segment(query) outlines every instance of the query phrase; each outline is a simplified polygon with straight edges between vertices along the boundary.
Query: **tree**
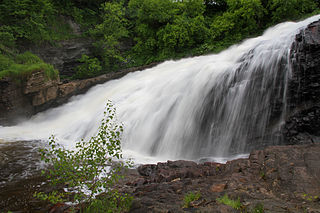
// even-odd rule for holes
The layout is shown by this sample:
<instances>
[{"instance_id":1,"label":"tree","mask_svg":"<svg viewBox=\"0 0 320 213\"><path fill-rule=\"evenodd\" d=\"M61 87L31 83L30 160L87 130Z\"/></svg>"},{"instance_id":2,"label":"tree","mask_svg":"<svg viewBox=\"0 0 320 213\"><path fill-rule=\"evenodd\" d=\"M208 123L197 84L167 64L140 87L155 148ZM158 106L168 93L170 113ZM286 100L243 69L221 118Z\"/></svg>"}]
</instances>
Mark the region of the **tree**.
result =
<instances>
[{"instance_id":1,"label":"tree","mask_svg":"<svg viewBox=\"0 0 320 213\"><path fill-rule=\"evenodd\" d=\"M120 2L106 2L102 5L103 13L102 17L103 23L96 25L94 29L90 32L92 36L98 40L94 44L98 51L98 55L102 57L105 68L110 69L114 68L118 63L125 61L119 50L119 41L124 38L128 36L128 31L126 27L127 25L127 21L125 18L125 14L123 4Z\"/></svg>"},{"instance_id":2,"label":"tree","mask_svg":"<svg viewBox=\"0 0 320 213\"><path fill-rule=\"evenodd\" d=\"M304 14L310 13L314 10L315 10L317 6L314 0L270 0L268 5L267 5L272 17L272 24L287 20L293 20L300 17Z\"/></svg>"},{"instance_id":3,"label":"tree","mask_svg":"<svg viewBox=\"0 0 320 213\"><path fill-rule=\"evenodd\" d=\"M227 4L226 0L205 0L204 2L206 10L205 11L205 15L211 17L217 15L217 14L225 12L227 9Z\"/></svg>"},{"instance_id":4,"label":"tree","mask_svg":"<svg viewBox=\"0 0 320 213\"><path fill-rule=\"evenodd\" d=\"M260 0L227 0L228 8L227 12L223 13L223 15L216 17L211 25L211 29L213 36L213 40L220 40L226 38L237 41L249 35L253 34L258 31L261 27L261 20L266 12L262 5Z\"/></svg>"},{"instance_id":5,"label":"tree","mask_svg":"<svg viewBox=\"0 0 320 213\"><path fill-rule=\"evenodd\" d=\"M82 55L82 56L78 61L83 63L76 68L77 71L75 75L76 78L81 79L89 78L97 76L101 73L102 68L100 64L100 61L96 58L88 58L90 57L86 55Z\"/></svg>"},{"instance_id":6,"label":"tree","mask_svg":"<svg viewBox=\"0 0 320 213\"><path fill-rule=\"evenodd\" d=\"M170 0L165 0L161 1L155 0L130 0L129 5L129 11L132 20L136 20L134 28L135 32L135 38L136 44L134 48L135 54L136 55L145 57L147 63L155 60L163 60L174 56L178 53L183 53L198 45L200 45L205 41L208 36L208 29L203 15L205 11L205 6L203 0L174 1Z\"/></svg>"},{"instance_id":7,"label":"tree","mask_svg":"<svg viewBox=\"0 0 320 213\"><path fill-rule=\"evenodd\" d=\"M48 0L36 0L32 1L28 0L3 0L0 6L0 32L6 30L6 32L14 36L14 39L23 39L28 40L34 42L39 42L47 40L50 40L46 23L47 20L49 20L55 11L50 1Z\"/></svg>"},{"instance_id":8,"label":"tree","mask_svg":"<svg viewBox=\"0 0 320 213\"><path fill-rule=\"evenodd\" d=\"M35 193L35 197L55 203L68 200L80 204L85 202L88 208L92 212L120 212L130 207L131 197L127 195L120 195L113 187L120 177L119 172L124 168L129 166L131 162L125 162L121 161L114 164L114 160L118 160L122 158L121 149L121 137L123 130L123 126L117 123L115 110L110 100L106 106L105 116L100 125L97 135L86 141L82 140L76 143L76 150L68 150L59 145L54 137L51 137L49 142L50 148L40 149L41 159L51 166L47 172L43 172L47 177L51 184L55 186L59 184L66 185L67 183L68 191L60 191L56 190L48 194L41 192ZM97 198L95 196L104 192L104 196Z\"/></svg>"}]
</instances>

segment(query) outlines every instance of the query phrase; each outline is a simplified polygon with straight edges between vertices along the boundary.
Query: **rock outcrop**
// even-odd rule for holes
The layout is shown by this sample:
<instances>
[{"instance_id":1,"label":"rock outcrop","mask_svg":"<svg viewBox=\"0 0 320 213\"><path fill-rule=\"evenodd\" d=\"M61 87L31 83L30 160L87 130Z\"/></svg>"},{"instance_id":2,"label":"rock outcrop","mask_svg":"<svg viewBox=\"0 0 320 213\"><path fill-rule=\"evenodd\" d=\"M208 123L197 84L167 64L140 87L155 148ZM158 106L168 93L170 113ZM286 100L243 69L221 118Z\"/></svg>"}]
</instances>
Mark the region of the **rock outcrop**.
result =
<instances>
[{"instance_id":1,"label":"rock outcrop","mask_svg":"<svg viewBox=\"0 0 320 213\"><path fill-rule=\"evenodd\" d=\"M61 16L60 19L69 26L70 30L70 34L74 37L64 40L58 41L54 41L54 43L27 44L25 43L19 47L20 52L29 51L35 54L41 58L45 62L54 66L54 68L60 71L60 75L67 76L72 76L76 71L76 67L81 64L78 60L80 59L83 54L89 55L89 56L93 55L94 49L93 44L92 46L93 40L83 35L80 25L75 22L72 18L65 16Z\"/></svg>"},{"instance_id":2,"label":"rock outcrop","mask_svg":"<svg viewBox=\"0 0 320 213\"><path fill-rule=\"evenodd\" d=\"M59 79L55 80L47 80L43 71L35 71L21 83L15 83L12 79L6 78L0 80L0 125L9 125L14 124L37 113L62 104L66 102L71 96L81 94L87 91L88 89L97 84L103 83L110 80L122 77L128 73L139 70L149 68L156 65L158 63L153 63L148 65L139 67L131 68L98 76L93 78L81 80L76 80L68 82L61 82Z\"/></svg>"},{"instance_id":3,"label":"rock outcrop","mask_svg":"<svg viewBox=\"0 0 320 213\"><path fill-rule=\"evenodd\" d=\"M16 119L22 119L28 117L32 115L36 112L36 107L40 106L53 100L57 97L58 93L58 89L59 79L55 80L47 80L45 75L43 71L34 71L24 82L16 83L10 78L5 78L0 80L0 125L7 124L11 122L19 121Z\"/></svg>"},{"instance_id":4,"label":"rock outcrop","mask_svg":"<svg viewBox=\"0 0 320 213\"><path fill-rule=\"evenodd\" d=\"M127 175L126 179L120 187L124 192L131 193L135 199L131 212L239 212L219 202L216 200L226 194L233 200L240 199L242 212L251 212L257 206L263 206L264 212L320 212L320 183L319 179L320 175L320 144L311 144L311 145L279 146L268 147L265 150L253 151L250 155L249 159L240 159L228 162L226 164L210 163L197 164L193 162L185 161L169 161L166 163L160 163L152 165L142 165L137 169L138 173L132 171ZM183 201L186 194L191 192L200 192L202 198L191 203L189 208L183 207Z\"/></svg>"},{"instance_id":5,"label":"rock outcrop","mask_svg":"<svg viewBox=\"0 0 320 213\"><path fill-rule=\"evenodd\" d=\"M320 144L307 144L305 145L272 146L262 150L253 151L247 159L237 159L223 164L208 162L198 164L194 162L181 160L155 164L142 165L135 169L128 169L123 172L124 178L116 186L121 193L128 193L135 198L130 212L142 213L147 212L212 212L222 213L237 212L264 212L268 213L281 212L287 212L298 213L302 212L313 213L320 213ZM30 142L17 142L0 145L0 170L5 172L0 173L0 207L1 211L42 212L69 212L70 206L63 204L53 206L33 197L33 193L39 191L49 192L53 188L47 184L45 177L41 177L37 162L39 157L35 151L39 144ZM231 200L239 199L241 207L238 211L216 200L223 197L226 193ZM184 207L184 198L189 192L200 193L201 198L190 203L189 207ZM29 156L25 163L25 156ZM30 174L24 178L25 173ZM12 177L17 178L9 181Z\"/></svg>"},{"instance_id":6,"label":"rock outcrop","mask_svg":"<svg viewBox=\"0 0 320 213\"><path fill-rule=\"evenodd\" d=\"M56 69L60 71L60 75L68 76L72 76L76 71L76 67L81 64L78 60L80 59L83 54L91 56L93 51L92 42L89 38L75 38L67 40L58 42L57 44L53 46L48 44L42 44L39 46L35 46L29 47L25 49L39 56L45 62L53 65Z\"/></svg>"},{"instance_id":7,"label":"rock outcrop","mask_svg":"<svg viewBox=\"0 0 320 213\"><path fill-rule=\"evenodd\" d=\"M320 141L320 22L318 21L309 25L297 35L291 49L292 69L292 77L289 84L289 91L288 98L290 114L286 121L284 133L285 135L286 143L291 144L312 143Z\"/></svg>"}]
</instances>

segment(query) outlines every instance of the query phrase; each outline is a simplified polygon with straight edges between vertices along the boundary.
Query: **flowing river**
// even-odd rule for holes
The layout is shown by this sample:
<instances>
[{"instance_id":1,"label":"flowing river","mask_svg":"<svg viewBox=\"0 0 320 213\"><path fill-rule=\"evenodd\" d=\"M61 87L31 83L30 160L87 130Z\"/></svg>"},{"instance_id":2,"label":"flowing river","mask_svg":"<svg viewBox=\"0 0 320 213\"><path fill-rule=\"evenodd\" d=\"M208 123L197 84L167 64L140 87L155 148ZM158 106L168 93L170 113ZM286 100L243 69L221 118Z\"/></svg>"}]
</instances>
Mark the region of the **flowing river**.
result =
<instances>
[{"instance_id":1,"label":"flowing river","mask_svg":"<svg viewBox=\"0 0 320 213\"><path fill-rule=\"evenodd\" d=\"M91 88L86 94L73 97L69 102L59 107L51 109L33 116L30 120L22 122L16 126L0 127L0 143L6 147L15 141L25 141L25 145L32 141L37 141L37 145L46 144L50 135L55 135L59 142L68 148L74 148L75 142L83 138L89 138L95 134L102 118L105 105L107 100L111 100L116 108L119 122L124 123L124 133L122 141L123 150L125 157L131 157L137 163L147 163L179 159L224 161L245 156L254 148L258 148L268 145L281 144L281 137L277 134L281 128L286 111L286 98L287 82L291 75L289 54L291 45L297 33L310 23L319 19L319 15L297 23L291 22L282 23L265 31L263 35L256 38L249 39L220 53L216 54L165 62L155 67L129 74L120 79L111 81ZM273 115L276 107L280 111L274 119Z\"/></svg>"}]
</instances>

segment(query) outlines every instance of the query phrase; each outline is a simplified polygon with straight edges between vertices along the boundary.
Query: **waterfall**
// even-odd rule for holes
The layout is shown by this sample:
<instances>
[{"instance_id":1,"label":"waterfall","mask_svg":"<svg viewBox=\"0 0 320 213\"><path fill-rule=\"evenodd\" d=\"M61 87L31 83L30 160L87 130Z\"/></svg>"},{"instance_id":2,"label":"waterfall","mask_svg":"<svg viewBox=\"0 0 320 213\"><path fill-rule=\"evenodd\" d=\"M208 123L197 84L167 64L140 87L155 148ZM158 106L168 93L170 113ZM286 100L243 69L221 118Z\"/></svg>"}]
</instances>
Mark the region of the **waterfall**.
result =
<instances>
[{"instance_id":1,"label":"waterfall","mask_svg":"<svg viewBox=\"0 0 320 213\"><path fill-rule=\"evenodd\" d=\"M287 83L290 78L290 47L296 34L310 23L319 19L319 15L297 23L291 22L283 23L269 29L261 36L247 40L220 53L216 54L165 62L155 67L141 71L130 73L120 79L111 81L91 88L86 94L73 97L69 102L61 106L38 114L16 126L6 127L0 127L0 138L6 141L23 140L37 140L46 141L53 133L59 141L67 147L72 148L77 140L93 136L96 132L103 114L105 104L107 99L112 100L116 108L119 122L124 123L124 133L122 143L124 154L135 159L139 162L144 162L180 159L198 160L203 158L228 159L247 153L254 148L281 143L281 137L278 133L286 115L286 97Z\"/></svg>"}]
</instances>

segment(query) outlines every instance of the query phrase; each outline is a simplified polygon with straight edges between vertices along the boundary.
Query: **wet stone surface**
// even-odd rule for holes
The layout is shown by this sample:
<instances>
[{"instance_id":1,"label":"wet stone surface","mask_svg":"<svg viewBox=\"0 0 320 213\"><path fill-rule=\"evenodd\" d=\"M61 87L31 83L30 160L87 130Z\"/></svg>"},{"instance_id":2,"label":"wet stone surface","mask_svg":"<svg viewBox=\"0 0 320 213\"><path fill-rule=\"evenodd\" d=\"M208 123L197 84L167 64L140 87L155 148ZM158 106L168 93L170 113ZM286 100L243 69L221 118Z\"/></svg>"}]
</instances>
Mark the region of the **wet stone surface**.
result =
<instances>
[{"instance_id":1,"label":"wet stone surface","mask_svg":"<svg viewBox=\"0 0 320 213\"><path fill-rule=\"evenodd\" d=\"M320 163L320 143L307 145L283 146L275 146L252 152L248 159L241 159L230 161L225 164L207 162L199 164L189 161L170 161L163 163L142 165L137 168L124 171L125 178L116 186L120 192L128 193L135 198L130 212L237 212L241 212L216 201L226 194L232 199L240 199L242 211L252 211L257 204L261 204L266 212L320 212ZM40 174L39 159L36 150L40 143L32 142L15 142L11 143L1 143L0 149L1 157L0 172L1 170L0 203L1 213L9 211L18 212L68 212L68 206L61 204L53 206L48 203L39 201L33 197L33 193L37 191L51 192L52 188ZM191 203L189 208L183 208L184 197L190 192L201 193L200 199Z\"/></svg>"},{"instance_id":2,"label":"wet stone surface","mask_svg":"<svg viewBox=\"0 0 320 213\"><path fill-rule=\"evenodd\" d=\"M253 211L258 204L262 205L265 212L320 212L320 183L319 179L320 175L320 144L314 144L310 145L290 146L274 146L258 151L253 151L250 155L249 159L241 159L230 161L225 164L211 163L196 164L192 162L184 161L169 161L166 163L159 163L155 165L141 165L136 172L130 171L122 185L118 186L122 191L132 194L135 199L131 212L249 212ZM216 198L221 198L226 193L230 198L236 200L239 198L241 202L241 210L235 210L230 207L218 202ZM183 200L186 194L192 192L201 192L201 198L196 202L191 203L191 208L183 208Z\"/></svg>"},{"instance_id":3,"label":"wet stone surface","mask_svg":"<svg viewBox=\"0 0 320 213\"><path fill-rule=\"evenodd\" d=\"M45 180L40 174L41 169L40 158L37 152L40 142L27 141L7 142L0 141L0 213L9 211L18 212L46 212L49 207L47 203L36 200L33 196L34 192L41 187L50 189L44 184Z\"/></svg>"}]
</instances>

